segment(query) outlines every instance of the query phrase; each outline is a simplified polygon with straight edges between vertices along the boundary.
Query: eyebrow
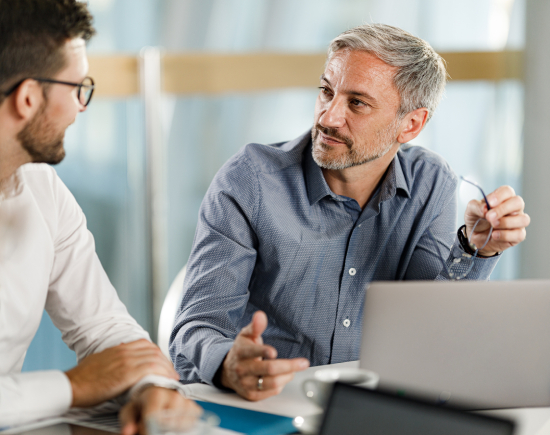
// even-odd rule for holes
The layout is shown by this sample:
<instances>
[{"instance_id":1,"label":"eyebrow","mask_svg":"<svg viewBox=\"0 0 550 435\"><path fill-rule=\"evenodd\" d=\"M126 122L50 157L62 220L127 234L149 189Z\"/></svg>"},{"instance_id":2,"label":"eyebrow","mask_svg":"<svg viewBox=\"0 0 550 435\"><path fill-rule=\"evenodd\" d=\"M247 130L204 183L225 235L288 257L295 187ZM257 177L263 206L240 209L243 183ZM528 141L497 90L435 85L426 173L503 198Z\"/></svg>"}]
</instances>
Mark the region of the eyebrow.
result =
<instances>
[{"instance_id":1,"label":"eyebrow","mask_svg":"<svg viewBox=\"0 0 550 435\"><path fill-rule=\"evenodd\" d=\"M346 94L355 96L362 97L371 101L372 102L377 102L376 98L366 92L362 92L350 90L351 91L344 91ZM325 82L332 86L330 82L324 74L320 75L320 80Z\"/></svg>"}]
</instances>

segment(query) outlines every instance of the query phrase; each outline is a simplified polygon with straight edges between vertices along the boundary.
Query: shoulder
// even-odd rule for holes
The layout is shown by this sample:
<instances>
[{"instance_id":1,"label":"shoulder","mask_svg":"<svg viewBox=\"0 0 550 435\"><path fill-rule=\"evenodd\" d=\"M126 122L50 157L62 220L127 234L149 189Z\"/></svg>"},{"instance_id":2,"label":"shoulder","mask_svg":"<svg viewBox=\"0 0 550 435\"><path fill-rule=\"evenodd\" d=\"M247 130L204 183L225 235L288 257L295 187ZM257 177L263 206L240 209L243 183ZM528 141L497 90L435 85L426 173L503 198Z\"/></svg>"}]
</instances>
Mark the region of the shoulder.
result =
<instances>
[{"instance_id":1,"label":"shoulder","mask_svg":"<svg viewBox=\"0 0 550 435\"><path fill-rule=\"evenodd\" d=\"M58 227L61 222L72 221L79 223L83 220L82 212L75 198L60 178L54 168L49 165L41 163L30 163L22 166L18 171L25 189L29 191L32 196L42 215L52 230Z\"/></svg>"},{"instance_id":2,"label":"shoulder","mask_svg":"<svg viewBox=\"0 0 550 435\"><path fill-rule=\"evenodd\" d=\"M23 183L37 199L48 199L57 202L67 200L74 200L73 196L58 175L54 168L47 164L43 163L29 163L20 167L19 173Z\"/></svg>"},{"instance_id":3,"label":"shoulder","mask_svg":"<svg viewBox=\"0 0 550 435\"><path fill-rule=\"evenodd\" d=\"M281 171L293 166L301 165L302 157L304 148L309 144L310 138L310 133L306 132L294 140L270 144L249 143L242 148L233 158L228 161L229 165L237 167L240 165L247 166L255 172L270 173Z\"/></svg>"},{"instance_id":4,"label":"shoulder","mask_svg":"<svg viewBox=\"0 0 550 435\"><path fill-rule=\"evenodd\" d=\"M421 146L417 146L408 144L403 144L399 150L397 156L399 159L404 175L410 186L416 182L428 182L449 184L454 187L457 183L457 177L453 170L443 157L436 153Z\"/></svg>"},{"instance_id":5,"label":"shoulder","mask_svg":"<svg viewBox=\"0 0 550 435\"><path fill-rule=\"evenodd\" d=\"M275 174L286 170L292 168L301 170L302 157L303 151L310 141L310 134L308 132L291 141L269 144L250 143L246 145L237 153L226 162L218 172L213 182L213 186L238 187L252 183L257 183L259 177L263 174Z\"/></svg>"},{"instance_id":6,"label":"shoulder","mask_svg":"<svg viewBox=\"0 0 550 435\"><path fill-rule=\"evenodd\" d=\"M55 179L58 178L57 174L53 168L49 165L44 163L29 163L24 165L19 168L19 173L22 179L26 185L32 188L45 184L52 185Z\"/></svg>"}]
</instances>

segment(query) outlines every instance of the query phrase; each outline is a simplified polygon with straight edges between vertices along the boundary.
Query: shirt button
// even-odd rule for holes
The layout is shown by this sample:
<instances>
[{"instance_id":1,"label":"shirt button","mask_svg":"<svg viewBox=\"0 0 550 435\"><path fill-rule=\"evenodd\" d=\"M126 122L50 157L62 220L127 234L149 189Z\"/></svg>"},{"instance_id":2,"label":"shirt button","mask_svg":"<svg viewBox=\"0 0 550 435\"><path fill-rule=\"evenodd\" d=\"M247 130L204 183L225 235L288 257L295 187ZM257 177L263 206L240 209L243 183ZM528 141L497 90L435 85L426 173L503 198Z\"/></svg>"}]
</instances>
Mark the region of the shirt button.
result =
<instances>
[{"instance_id":1,"label":"shirt button","mask_svg":"<svg viewBox=\"0 0 550 435\"><path fill-rule=\"evenodd\" d=\"M349 319L345 319L343 322L343 326L347 328L350 326L351 322Z\"/></svg>"},{"instance_id":2,"label":"shirt button","mask_svg":"<svg viewBox=\"0 0 550 435\"><path fill-rule=\"evenodd\" d=\"M356 269L354 268L350 268L349 270L349 274L350 276L354 276L356 273Z\"/></svg>"}]
</instances>

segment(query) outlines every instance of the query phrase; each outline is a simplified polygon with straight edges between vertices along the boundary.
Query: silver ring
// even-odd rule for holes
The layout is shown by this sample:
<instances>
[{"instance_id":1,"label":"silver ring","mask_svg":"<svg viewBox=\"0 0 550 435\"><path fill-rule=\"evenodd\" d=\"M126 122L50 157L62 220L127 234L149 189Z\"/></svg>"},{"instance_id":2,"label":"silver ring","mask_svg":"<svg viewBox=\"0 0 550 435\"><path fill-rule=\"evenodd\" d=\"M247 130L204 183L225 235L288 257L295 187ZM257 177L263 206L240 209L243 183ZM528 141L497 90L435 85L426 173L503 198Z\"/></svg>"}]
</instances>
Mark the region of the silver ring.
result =
<instances>
[{"instance_id":1,"label":"silver ring","mask_svg":"<svg viewBox=\"0 0 550 435\"><path fill-rule=\"evenodd\" d=\"M263 389L263 382L264 380L262 376L259 376L258 378L257 385L257 389L258 391L262 391Z\"/></svg>"}]
</instances>

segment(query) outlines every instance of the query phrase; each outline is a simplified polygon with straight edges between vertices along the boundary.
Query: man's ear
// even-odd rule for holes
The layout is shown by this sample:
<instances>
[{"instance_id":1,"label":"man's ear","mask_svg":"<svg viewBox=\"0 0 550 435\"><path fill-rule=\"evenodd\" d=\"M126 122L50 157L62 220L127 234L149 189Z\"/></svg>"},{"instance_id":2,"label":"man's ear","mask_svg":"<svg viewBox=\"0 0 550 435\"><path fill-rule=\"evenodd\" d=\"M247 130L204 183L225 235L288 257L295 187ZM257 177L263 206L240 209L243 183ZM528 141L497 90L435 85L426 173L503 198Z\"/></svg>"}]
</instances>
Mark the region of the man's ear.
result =
<instances>
[{"instance_id":1,"label":"man's ear","mask_svg":"<svg viewBox=\"0 0 550 435\"><path fill-rule=\"evenodd\" d=\"M422 130L427 121L429 112L427 108L420 108L410 112L406 115L402 121L402 130L400 134L397 139L398 142L403 144L409 142L418 136Z\"/></svg>"},{"instance_id":2,"label":"man's ear","mask_svg":"<svg viewBox=\"0 0 550 435\"><path fill-rule=\"evenodd\" d=\"M44 98L42 86L36 81L28 78L27 80L23 81L14 92L13 104L15 113L21 120L26 121L32 118L42 105Z\"/></svg>"}]
</instances>

